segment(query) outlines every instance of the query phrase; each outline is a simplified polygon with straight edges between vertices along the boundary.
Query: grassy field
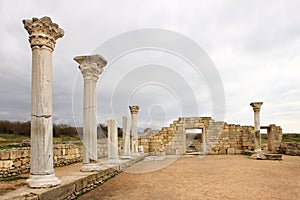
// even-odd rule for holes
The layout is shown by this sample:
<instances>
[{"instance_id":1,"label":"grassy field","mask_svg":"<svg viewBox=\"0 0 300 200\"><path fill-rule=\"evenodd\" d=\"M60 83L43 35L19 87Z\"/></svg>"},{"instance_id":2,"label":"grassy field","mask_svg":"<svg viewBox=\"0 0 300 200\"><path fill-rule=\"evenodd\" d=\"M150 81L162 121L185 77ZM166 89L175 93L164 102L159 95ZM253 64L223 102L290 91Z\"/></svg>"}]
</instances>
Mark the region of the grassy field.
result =
<instances>
[{"instance_id":1,"label":"grassy field","mask_svg":"<svg viewBox=\"0 0 300 200\"><path fill-rule=\"evenodd\" d=\"M17 134L4 134L0 133L0 149L18 148L23 147L29 146L30 142L30 136L26 136ZM54 142L62 142L60 143L67 142L74 142L74 144L78 145L82 145L82 143L80 140L79 136L64 136L60 137L55 137L53 138Z\"/></svg>"},{"instance_id":2,"label":"grassy field","mask_svg":"<svg viewBox=\"0 0 300 200\"><path fill-rule=\"evenodd\" d=\"M282 142L296 142L300 143L300 134L283 134L282 138ZM267 144L267 134L261 134L261 143L263 144Z\"/></svg>"}]
</instances>

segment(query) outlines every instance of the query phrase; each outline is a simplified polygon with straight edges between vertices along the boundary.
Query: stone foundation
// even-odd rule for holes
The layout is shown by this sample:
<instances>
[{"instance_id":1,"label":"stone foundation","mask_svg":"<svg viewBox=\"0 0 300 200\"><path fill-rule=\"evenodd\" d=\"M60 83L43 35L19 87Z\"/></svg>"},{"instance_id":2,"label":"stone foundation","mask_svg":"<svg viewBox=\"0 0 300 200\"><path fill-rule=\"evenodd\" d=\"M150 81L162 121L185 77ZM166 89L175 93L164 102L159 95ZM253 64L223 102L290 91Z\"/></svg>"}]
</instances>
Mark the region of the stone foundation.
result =
<instances>
[{"instance_id":1,"label":"stone foundation","mask_svg":"<svg viewBox=\"0 0 300 200\"><path fill-rule=\"evenodd\" d=\"M300 156L300 143L292 142L288 142L290 143L281 143L279 147L278 148L278 153L294 156Z\"/></svg>"}]
</instances>

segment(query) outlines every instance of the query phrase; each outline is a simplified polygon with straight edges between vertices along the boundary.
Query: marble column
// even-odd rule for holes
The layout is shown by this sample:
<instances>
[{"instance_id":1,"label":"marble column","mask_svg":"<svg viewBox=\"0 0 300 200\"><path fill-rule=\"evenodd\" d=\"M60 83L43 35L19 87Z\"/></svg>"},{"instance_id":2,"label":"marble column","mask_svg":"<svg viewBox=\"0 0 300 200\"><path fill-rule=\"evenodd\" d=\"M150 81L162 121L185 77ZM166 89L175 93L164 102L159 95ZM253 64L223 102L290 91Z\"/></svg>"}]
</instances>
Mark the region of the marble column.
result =
<instances>
[{"instance_id":1,"label":"marble column","mask_svg":"<svg viewBox=\"0 0 300 200\"><path fill-rule=\"evenodd\" d=\"M94 171L99 169L99 165L96 164L97 160L97 122L96 124L97 110L96 87L99 76L103 71L103 69L107 62L104 58L99 55L90 55L88 56L77 56L73 59L80 64L79 68L82 73L84 81L84 87L83 110L83 146L84 144L83 153L83 165L80 171Z\"/></svg>"},{"instance_id":2,"label":"marble column","mask_svg":"<svg viewBox=\"0 0 300 200\"><path fill-rule=\"evenodd\" d=\"M124 116L123 117L122 119L123 123L123 136L124 140L123 145L123 154L122 159L131 159L132 157L130 155L130 126L128 117Z\"/></svg>"},{"instance_id":3,"label":"marble column","mask_svg":"<svg viewBox=\"0 0 300 200\"><path fill-rule=\"evenodd\" d=\"M108 119L108 161L105 163L112 164L116 164L120 163L120 161L118 155L118 130L116 122L114 119L110 119L109 121Z\"/></svg>"},{"instance_id":4,"label":"marble column","mask_svg":"<svg viewBox=\"0 0 300 200\"><path fill-rule=\"evenodd\" d=\"M254 124L255 138L254 136L255 140L255 151L261 151L261 143L260 126L260 113L261 105L264 103L262 102L254 102L249 104L253 107L254 115Z\"/></svg>"},{"instance_id":5,"label":"marble column","mask_svg":"<svg viewBox=\"0 0 300 200\"><path fill-rule=\"evenodd\" d=\"M55 175L53 165L53 134L52 111L52 55L56 44L56 40L64 36L64 31L48 17L44 17L40 19L35 18L23 20L24 27L27 31L29 35L29 40L32 51L32 83L31 94L31 149L30 153L31 157L30 177L27 181L30 187L51 187L60 184L61 182Z\"/></svg>"},{"instance_id":6,"label":"marble column","mask_svg":"<svg viewBox=\"0 0 300 200\"><path fill-rule=\"evenodd\" d=\"M131 142L132 149L131 149L133 154L138 154L138 132L137 119L137 115L139 110L139 106L135 105L131 106L129 106L129 107L131 114L131 128L132 144Z\"/></svg>"}]
</instances>

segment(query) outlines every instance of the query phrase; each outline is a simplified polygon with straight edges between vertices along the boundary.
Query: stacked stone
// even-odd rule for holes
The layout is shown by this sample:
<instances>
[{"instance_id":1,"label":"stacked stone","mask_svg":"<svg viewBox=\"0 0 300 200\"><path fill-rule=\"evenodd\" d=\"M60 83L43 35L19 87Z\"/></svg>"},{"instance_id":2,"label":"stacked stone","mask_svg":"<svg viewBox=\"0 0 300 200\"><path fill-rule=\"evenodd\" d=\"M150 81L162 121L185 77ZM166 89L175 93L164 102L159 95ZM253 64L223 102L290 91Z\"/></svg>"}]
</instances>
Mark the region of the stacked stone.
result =
<instances>
[{"instance_id":1,"label":"stacked stone","mask_svg":"<svg viewBox=\"0 0 300 200\"><path fill-rule=\"evenodd\" d=\"M255 141L254 140L254 127L250 126L243 126L241 127L242 137L242 150L245 151L250 150L254 150L255 146L254 145Z\"/></svg>"},{"instance_id":2,"label":"stacked stone","mask_svg":"<svg viewBox=\"0 0 300 200\"><path fill-rule=\"evenodd\" d=\"M22 148L16 148L4 150L0 150L0 177L4 177L15 176L19 174L20 173L25 173L29 172L30 166L30 149L29 147L26 147Z\"/></svg>"},{"instance_id":3,"label":"stacked stone","mask_svg":"<svg viewBox=\"0 0 300 200\"><path fill-rule=\"evenodd\" d=\"M206 151L207 152L211 155L214 155L219 154L220 146L219 145L219 137L223 129L225 123L223 122L217 122L211 121L211 122L208 129L207 128L206 137L207 148ZM224 153L224 151L223 149L220 153Z\"/></svg>"},{"instance_id":4,"label":"stacked stone","mask_svg":"<svg viewBox=\"0 0 300 200\"><path fill-rule=\"evenodd\" d=\"M300 156L300 144L295 142L290 142L288 143L281 143L280 147L278 149L278 153L294 156Z\"/></svg>"},{"instance_id":5,"label":"stacked stone","mask_svg":"<svg viewBox=\"0 0 300 200\"><path fill-rule=\"evenodd\" d=\"M275 152L280 147L282 139L282 130L280 126L276 126L275 124L271 124L269 125L270 129L269 128L270 134L269 133L268 138L268 148L270 151L274 151ZM269 135L272 137L269 138Z\"/></svg>"},{"instance_id":6,"label":"stacked stone","mask_svg":"<svg viewBox=\"0 0 300 200\"><path fill-rule=\"evenodd\" d=\"M54 166L63 166L68 165L74 163L81 162L82 160L82 147L76 146L78 145L68 144L56 144L53 149L54 157Z\"/></svg>"}]
</instances>

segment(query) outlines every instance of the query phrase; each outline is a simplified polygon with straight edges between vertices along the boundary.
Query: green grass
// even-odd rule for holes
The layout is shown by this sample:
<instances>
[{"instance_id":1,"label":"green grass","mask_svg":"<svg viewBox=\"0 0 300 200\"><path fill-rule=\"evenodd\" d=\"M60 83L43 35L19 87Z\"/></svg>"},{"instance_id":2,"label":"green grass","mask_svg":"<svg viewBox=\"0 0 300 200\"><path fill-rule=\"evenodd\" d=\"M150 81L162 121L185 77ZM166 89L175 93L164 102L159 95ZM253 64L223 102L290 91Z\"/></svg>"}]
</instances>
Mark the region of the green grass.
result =
<instances>
[{"instance_id":1,"label":"green grass","mask_svg":"<svg viewBox=\"0 0 300 200\"><path fill-rule=\"evenodd\" d=\"M300 143L300 134L283 134L282 137L282 142L295 142ZM267 144L267 140L268 140L267 134L261 134L261 143L263 144Z\"/></svg>"},{"instance_id":2,"label":"green grass","mask_svg":"<svg viewBox=\"0 0 300 200\"><path fill-rule=\"evenodd\" d=\"M19 148L20 148L25 146L22 146L22 142L25 141L29 143L30 143L30 136L26 136L18 134L6 134L0 133L0 150L4 149ZM76 136L65 136L55 137L54 136L53 141L58 143L73 142L77 145L82 146L82 143L78 135L74 135Z\"/></svg>"},{"instance_id":3,"label":"green grass","mask_svg":"<svg viewBox=\"0 0 300 200\"><path fill-rule=\"evenodd\" d=\"M283 134L282 138L282 142L295 142L300 143L300 134Z\"/></svg>"}]
</instances>

